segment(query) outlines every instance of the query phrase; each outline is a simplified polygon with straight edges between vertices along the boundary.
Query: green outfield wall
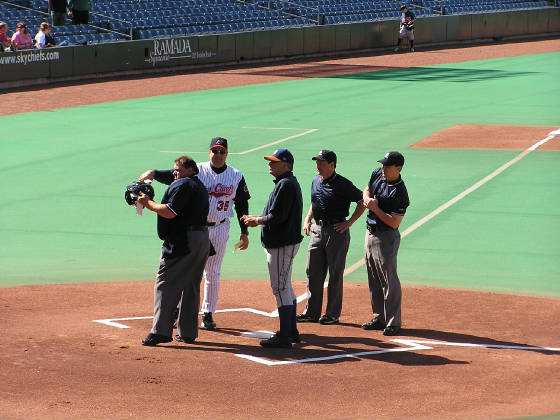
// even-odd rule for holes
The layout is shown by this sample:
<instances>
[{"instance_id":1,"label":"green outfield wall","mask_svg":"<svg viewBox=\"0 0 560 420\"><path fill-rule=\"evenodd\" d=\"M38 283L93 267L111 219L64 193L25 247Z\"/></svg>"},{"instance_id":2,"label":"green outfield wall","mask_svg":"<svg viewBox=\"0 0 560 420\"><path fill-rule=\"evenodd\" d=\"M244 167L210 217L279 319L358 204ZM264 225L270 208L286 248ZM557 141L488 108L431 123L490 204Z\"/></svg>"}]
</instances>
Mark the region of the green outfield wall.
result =
<instances>
[{"instance_id":1,"label":"green outfield wall","mask_svg":"<svg viewBox=\"0 0 560 420\"><path fill-rule=\"evenodd\" d=\"M5 53L0 55L0 88L35 83L46 83L58 80L98 76L127 72L151 72L192 67L307 56L333 54L354 51L389 48L397 43L398 21L382 21L353 24L325 25L251 32L130 41ZM560 33L560 7L534 10L486 14L431 17L418 19L415 32L417 45L428 45L497 39L519 36Z\"/></svg>"}]
</instances>

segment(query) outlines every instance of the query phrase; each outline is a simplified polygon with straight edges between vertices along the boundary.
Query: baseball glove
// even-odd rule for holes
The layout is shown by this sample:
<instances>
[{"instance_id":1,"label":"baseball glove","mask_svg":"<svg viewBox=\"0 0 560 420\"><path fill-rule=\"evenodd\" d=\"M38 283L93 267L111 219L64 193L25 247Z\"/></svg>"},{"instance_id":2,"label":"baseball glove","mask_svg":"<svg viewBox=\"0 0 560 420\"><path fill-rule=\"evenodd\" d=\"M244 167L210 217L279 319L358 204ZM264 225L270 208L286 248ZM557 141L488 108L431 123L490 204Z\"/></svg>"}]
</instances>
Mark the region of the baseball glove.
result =
<instances>
[{"instance_id":1,"label":"baseball glove","mask_svg":"<svg viewBox=\"0 0 560 420\"><path fill-rule=\"evenodd\" d=\"M149 184L144 182L137 181L128 185L125 192L125 199L128 205L135 205L136 202L141 192L148 196L151 199L153 199L155 195L153 187Z\"/></svg>"}]
</instances>

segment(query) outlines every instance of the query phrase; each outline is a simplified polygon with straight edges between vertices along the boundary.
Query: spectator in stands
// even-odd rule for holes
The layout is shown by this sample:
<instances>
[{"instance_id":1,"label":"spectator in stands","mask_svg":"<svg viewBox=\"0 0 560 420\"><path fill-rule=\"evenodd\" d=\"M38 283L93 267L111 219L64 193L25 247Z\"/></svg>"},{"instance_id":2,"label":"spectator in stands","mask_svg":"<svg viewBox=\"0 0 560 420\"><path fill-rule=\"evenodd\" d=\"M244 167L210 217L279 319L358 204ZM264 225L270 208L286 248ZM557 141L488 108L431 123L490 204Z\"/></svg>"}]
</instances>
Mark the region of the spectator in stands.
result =
<instances>
[{"instance_id":1,"label":"spectator in stands","mask_svg":"<svg viewBox=\"0 0 560 420\"><path fill-rule=\"evenodd\" d=\"M9 49L11 45L11 41L9 37L7 36L8 26L6 22L0 21L0 52L3 51L9 50Z\"/></svg>"},{"instance_id":2,"label":"spectator in stands","mask_svg":"<svg viewBox=\"0 0 560 420\"><path fill-rule=\"evenodd\" d=\"M13 35L11 39L12 45L13 50L20 50L29 49L33 47L33 40L31 36L25 23L19 22L17 25L17 31Z\"/></svg>"},{"instance_id":3,"label":"spectator in stands","mask_svg":"<svg viewBox=\"0 0 560 420\"><path fill-rule=\"evenodd\" d=\"M44 22L40 24L40 28L35 37L35 44L36 48L40 49L54 46L56 43L54 39L50 34L51 27L48 23Z\"/></svg>"},{"instance_id":4,"label":"spectator in stands","mask_svg":"<svg viewBox=\"0 0 560 420\"><path fill-rule=\"evenodd\" d=\"M66 23L66 15L68 12L68 0L49 0L49 9L51 13L53 21L53 26L64 26Z\"/></svg>"},{"instance_id":5,"label":"spectator in stands","mask_svg":"<svg viewBox=\"0 0 560 420\"><path fill-rule=\"evenodd\" d=\"M89 24L89 11L91 7L91 0L69 0L69 8L71 9L72 17L72 24L76 25L81 24Z\"/></svg>"}]
</instances>

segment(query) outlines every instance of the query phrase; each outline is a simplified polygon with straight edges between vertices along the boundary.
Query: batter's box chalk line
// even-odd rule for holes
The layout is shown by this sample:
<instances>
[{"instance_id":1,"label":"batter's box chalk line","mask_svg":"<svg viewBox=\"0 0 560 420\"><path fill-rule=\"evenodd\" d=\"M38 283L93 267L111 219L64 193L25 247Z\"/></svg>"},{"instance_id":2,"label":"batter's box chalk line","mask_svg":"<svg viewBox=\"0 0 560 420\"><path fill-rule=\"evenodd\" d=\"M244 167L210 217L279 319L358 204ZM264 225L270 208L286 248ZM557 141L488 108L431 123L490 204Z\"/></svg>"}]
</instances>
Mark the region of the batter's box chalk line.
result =
<instances>
[{"instance_id":1,"label":"batter's box chalk line","mask_svg":"<svg viewBox=\"0 0 560 420\"><path fill-rule=\"evenodd\" d=\"M367 356L391 353L420 351L433 349L434 347L443 346L498 349L560 352L560 347L545 347L514 345L486 344L463 343L440 341L434 341L418 339L392 339L391 341L401 346L388 349L341 353L329 356L293 359L289 360L271 360L267 358L244 354L235 354L235 356L252 362L268 366L275 366L302 363L306 363L321 362L349 358L359 358ZM154 316L115 318L96 320L92 321L109 326L123 329L130 328L129 326L117 321L130 321L148 319L152 319ZM266 317L278 317L277 311L267 312L250 308L236 308L232 309L222 309L215 312L247 312ZM265 339L270 337L275 333L268 331L262 331L243 332L240 337L252 339Z\"/></svg>"}]
</instances>

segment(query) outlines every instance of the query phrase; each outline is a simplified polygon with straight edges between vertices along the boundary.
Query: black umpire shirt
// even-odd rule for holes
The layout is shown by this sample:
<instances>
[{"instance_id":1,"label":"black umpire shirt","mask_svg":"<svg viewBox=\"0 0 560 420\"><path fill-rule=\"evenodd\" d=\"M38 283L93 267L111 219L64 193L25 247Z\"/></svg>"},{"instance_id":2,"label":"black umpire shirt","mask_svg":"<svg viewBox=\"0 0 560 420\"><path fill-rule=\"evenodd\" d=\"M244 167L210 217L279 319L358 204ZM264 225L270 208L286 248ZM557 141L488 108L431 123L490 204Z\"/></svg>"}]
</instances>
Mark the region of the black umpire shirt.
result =
<instances>
[{"instance_id":1,"label":"black umpire shirt","mask_svg":"<svg viewBox=\"0 0 560 420\"><path fill-rule=\"evenodd\" d=\"M244 177L242 176L237 188L234 200L234 206L240 228L242 234L248 235L248 227L240 220L242 215L249 213L248 201L251 197L248 190ZM173 175L173 170L155 170L154 179L161 183L169 185L174 180ZM220 168L216 168L211 165L212 170L218 174L223 172L227 169L227 165L225 165Z\"/></svg>"},{"instance_id":2,"label":"black umpire shirt","mask_svg":"<svg viewBox=\"0 0 560 420\"><path fill-rule=\"evenodd\" d=\"M328 222L336 222L345 219L349 214L350 203L362 201L362 191L357 188L351 181L340 175L334 172L332 176L323 180L320 174L313 179L311 190L311 203L313 216L316 221L321 220Z\"/></svg>"},{"instance_id":3,"label":"black umpire shirt","mask_svg":"<svg viewBox=\"0 0 560 420\"><path fill-rule=\"evenodd\" d=\"M269 197L268 201L264 209L262 219L261 244L266 248L277 248L289 245L300 243L304 237L301 234L301 224L303 208L303 203L301 189L296 178L290 170L274 180L275 186Z\"/></svg>"},{"instance_id":4,"label":"black umpire shirt","mask_svg":"<svg viewBox=\"0 0 560 420\"><path fill-rule=\"evenodd\" d=\"M162 248L162 258L172 258L185 255L189 252L187 236L188 228L192 226L206 226L209 207L209 202L207 190L200 180L195 176L175 180L167 189L162 197L161 204L167 204L167 206L176 216L172 219L168 219L158 215L157 218L157 227L158 235L164 242Z\"/></svg>"},{"instance_id":5,"label":"black umpire shirt","mask_svg":"<svg viewBox=\"0 0 560 420\"><path fill-rule=\"evenodd\" d=\"M377 197L379 208L386 213L404 216L406 210L410 203L406 187L400 175L398 180L393 183L388 183L385 177L383 177L381 168L376 168L372 174L368 186L370 193L370 197ZM388 229L393 229L378 218L373 211L369 210L366 223L370 226L376 226Z\"/></svg>"}]
</instances>

